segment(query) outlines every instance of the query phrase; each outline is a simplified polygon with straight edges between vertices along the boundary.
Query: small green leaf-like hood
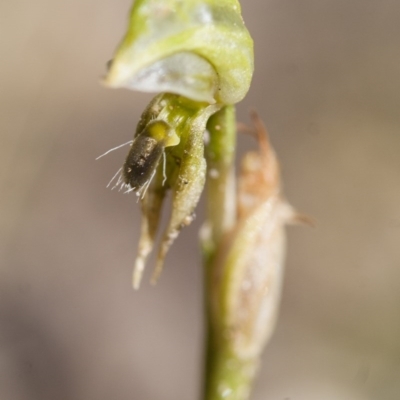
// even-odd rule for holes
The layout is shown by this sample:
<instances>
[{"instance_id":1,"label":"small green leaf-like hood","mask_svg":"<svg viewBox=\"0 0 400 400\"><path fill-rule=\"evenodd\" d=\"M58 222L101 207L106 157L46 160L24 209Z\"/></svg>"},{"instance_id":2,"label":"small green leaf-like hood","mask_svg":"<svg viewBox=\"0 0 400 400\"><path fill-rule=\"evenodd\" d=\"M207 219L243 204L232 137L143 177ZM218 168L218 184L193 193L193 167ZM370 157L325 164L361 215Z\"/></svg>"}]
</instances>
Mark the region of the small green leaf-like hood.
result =
<instances>
[{"instance_id":1,"label":"small green leaf-like hood","mask_svg":"<svg viewBox=\"0 0 400 400\"><path fill-rule=\"evenodd\" d=\"M170 92L182 95L196 101L204 101L211 103L233 104L241 100L248 91L253 71L253 43L240 14L240 6L237 0L221 0L217 2L209 0L137 0L132 9L128 31L117 50L104 83L111 87L122 87L150 92Z\"/></svg>"}]
</instances>

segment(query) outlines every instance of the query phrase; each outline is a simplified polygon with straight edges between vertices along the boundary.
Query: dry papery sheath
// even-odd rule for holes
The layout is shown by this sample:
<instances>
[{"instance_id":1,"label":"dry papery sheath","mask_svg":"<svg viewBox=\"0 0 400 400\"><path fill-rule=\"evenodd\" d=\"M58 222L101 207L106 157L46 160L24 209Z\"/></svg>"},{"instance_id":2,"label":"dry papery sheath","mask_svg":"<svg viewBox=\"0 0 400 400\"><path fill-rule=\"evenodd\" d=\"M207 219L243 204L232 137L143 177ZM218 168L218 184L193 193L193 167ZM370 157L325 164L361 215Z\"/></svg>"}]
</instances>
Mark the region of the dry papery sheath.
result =
<instances>
[{"instance_id":1,"label":"dry papery sheath","mask_svg":"<svg viewBox=\"0 0 400 400\"><path fill-rule=\"evenodd\" d=\"M237 207L237 221L233 229L223 237L211 267L212 275L211 289L212 293L211 312L214 331L220 335L219 340L237 356L244 359L256 359L273 332L277 315L283 276L286 241L285 232L285 225L303 220L287 202L282 193L279 166L274 150L269 143L265 128L257 115L253 114L259 145L259 151L248 152L243 158L238 182Z\"/></svg>"}]
</instances>

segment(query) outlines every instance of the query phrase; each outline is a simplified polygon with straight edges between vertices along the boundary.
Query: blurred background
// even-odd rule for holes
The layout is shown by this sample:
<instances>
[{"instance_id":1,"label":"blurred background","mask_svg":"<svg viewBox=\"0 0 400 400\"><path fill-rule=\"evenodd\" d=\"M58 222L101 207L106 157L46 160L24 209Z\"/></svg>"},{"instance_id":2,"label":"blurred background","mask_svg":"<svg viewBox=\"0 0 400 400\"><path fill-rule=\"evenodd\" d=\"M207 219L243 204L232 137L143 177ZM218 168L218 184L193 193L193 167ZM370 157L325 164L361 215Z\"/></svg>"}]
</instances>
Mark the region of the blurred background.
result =
<instances>
[{"instance_id":1,"label":"blurred background","mask_svg":"<svg viewBox=\"0 0 400 400\"><path fill-rule=\"evenodd\" d=\"M140 217L135 197L109 191L105 186L124 160L126 148L95 162L97 155L131 139L138 118L152 95L102 88L99 81L125 29L131 0L10 1L0 2L1 84L0 209L0 399L14 400L199 399L203 333L202 276L197 238L203 212L200 204L197 221L184 232L170 252L159 284L154 288L148 284L149 270L139 293L130 288ZM263 357L263 364L254 392L253 400L400 400L400 90L400 2L396 0L243 0L243 15L255 41L256 68L252 89L238 108L239 121L248 122L248 110L257 109L267 125L281 161L286 194L292 204L318 221L316 229L289 227L289 245L281 312L277 330ZM240 152L255 146L250 137L239 137Z\"/></svg>"}]
</instances>

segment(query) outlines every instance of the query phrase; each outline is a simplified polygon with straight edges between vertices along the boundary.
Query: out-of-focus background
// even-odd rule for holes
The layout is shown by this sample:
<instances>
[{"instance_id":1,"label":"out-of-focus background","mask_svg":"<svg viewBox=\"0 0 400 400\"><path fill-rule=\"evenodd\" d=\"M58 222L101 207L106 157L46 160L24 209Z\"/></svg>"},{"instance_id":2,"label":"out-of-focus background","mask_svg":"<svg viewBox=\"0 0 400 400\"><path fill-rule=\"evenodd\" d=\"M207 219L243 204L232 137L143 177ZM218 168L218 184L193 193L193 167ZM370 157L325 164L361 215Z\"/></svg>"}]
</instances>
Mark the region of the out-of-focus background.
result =
<instances>
[{"instance_id":1,"label":"out-of-focus background","mask_svg":"<svg viewBox=\"0 0 400 400\"><path fill-rule=\"evenodd\" d=\"M0 399L17 400L199 399L203 316L202 311L202 274L196 239L202 216L201 205L196 222L183 233L167 258L166 268L156 289L148 284L148 273L139 293L131 289L131 271L135 252L140 218L135 198L108 191L105 186L124 160L126 148L95 162L95 156L130 139L141 112L152 96L121 90L107 90L98 83L126 26L130 0L102 0L38 1L15 0L0 2L1 53L0 240ZM239 119L247 123L249 109L256 108L265 121L282 163L286 193L293 205L317 219L317 229L289 228L289 248L281 312L277 330L265 354L253 398L257 400L400 400L400 50L400 2L396 0L247 0L243 2L243 15L255 40L256 70L251 91L238 108ZM250 137L240 137L241 150L254 146Z\"/></svg>"}]
</instances>

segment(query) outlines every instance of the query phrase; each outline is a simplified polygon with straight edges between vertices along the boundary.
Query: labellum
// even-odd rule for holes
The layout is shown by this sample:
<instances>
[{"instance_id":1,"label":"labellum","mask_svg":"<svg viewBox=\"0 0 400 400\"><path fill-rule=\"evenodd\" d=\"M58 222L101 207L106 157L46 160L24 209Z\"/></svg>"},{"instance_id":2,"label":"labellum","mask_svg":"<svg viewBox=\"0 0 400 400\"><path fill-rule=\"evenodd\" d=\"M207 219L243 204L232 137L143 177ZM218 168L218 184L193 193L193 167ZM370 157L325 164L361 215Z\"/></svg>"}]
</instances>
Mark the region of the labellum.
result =
<instances>
[{"instance_id":1,"label":"labellum","mask_svg":"<svg viewBox=\"0 0 400 400\"><path fill-rule=\"evenodd\" d=\"M141 190L146 187L145 185L149 184L153 177L160 160L164 153L166 147L179 144L179 138L176 133L165 121L159 120L153 120L146 125L142 132L139 133L134 140L123 167L123 176L126 187L136 191L139 195Z\"/></svg>"}]
</instances>

